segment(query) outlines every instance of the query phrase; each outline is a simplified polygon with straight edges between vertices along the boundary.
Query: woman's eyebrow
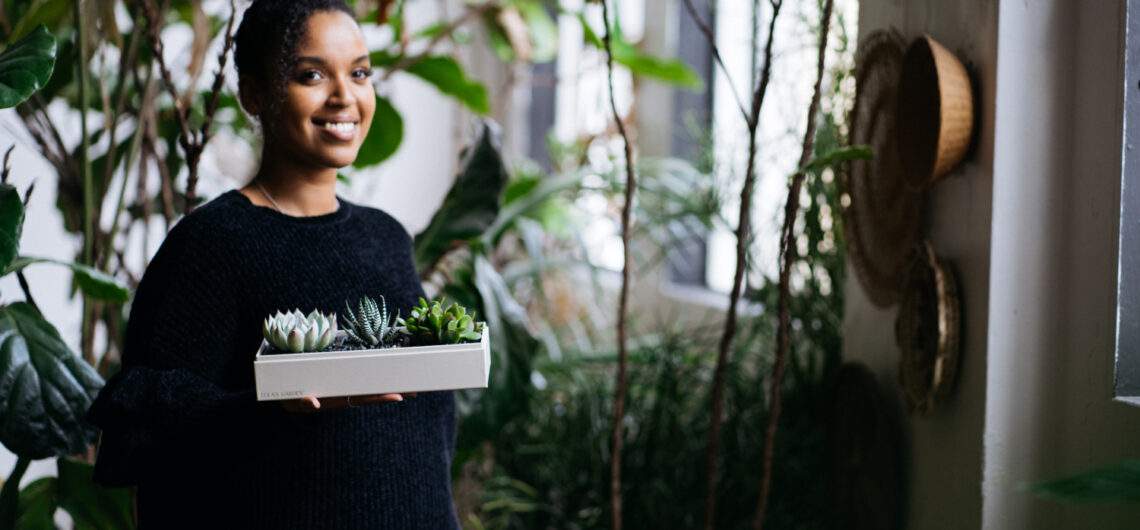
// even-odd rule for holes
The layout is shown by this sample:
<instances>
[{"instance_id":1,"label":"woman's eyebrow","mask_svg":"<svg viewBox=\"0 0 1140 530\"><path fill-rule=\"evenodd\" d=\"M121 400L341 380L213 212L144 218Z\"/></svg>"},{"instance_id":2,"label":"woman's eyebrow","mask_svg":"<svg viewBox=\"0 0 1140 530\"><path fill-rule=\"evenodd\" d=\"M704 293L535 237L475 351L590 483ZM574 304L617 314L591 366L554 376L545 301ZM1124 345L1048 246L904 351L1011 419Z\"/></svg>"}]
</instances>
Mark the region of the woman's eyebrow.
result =
<instances>
[{"instance_id":1,"label":"woman's eyebrow","mask_svg":"<svg viewBox=\"0 0 1140 530\"><path fill-rule=\"evenodd\" d=\"M327 65L328 63L323 58L315 56L301 56L296 59L298 63L304 62L308 62L315 63L321 65ZM352 63L358 63L369 59L369 55L365 54L358 57L353 60Z\"/></svg>"}]
</instances>

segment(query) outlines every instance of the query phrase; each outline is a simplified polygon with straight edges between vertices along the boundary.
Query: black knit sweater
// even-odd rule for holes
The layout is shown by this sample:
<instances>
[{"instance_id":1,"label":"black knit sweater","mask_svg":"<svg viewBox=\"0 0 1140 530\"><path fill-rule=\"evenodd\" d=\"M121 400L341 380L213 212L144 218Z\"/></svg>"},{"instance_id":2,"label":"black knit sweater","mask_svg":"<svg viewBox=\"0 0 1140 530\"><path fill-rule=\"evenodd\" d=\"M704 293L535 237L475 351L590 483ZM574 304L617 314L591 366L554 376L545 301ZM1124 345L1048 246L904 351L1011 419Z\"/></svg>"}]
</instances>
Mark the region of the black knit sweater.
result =
<instances>
[{"instance_id":1,"label":"black knit sweater","mask_svg":"<svg viewBox=\"0 0 1140 530\"><path fill-rule=\"evenodd\" d=\"M95 469L95 482L109 487L137 484L140 528L286 528L437 529L458 528L450 484L450 468L455 448L455 405L453 392L429 392L397 402L304 413L286 412L278 402L256 402L252 360L261 341L261 320L278 310L343 312L346 301L353 304L362 296L384 296L391 310L406 314L423 293L413 264L411 237L399 222L384 211L340 200L337 212L298 218L255 204L237 190L229 190L176 223L147 268L131 306L121 370L109 379L88 412L88 419L102 429Z\"/></svg>"}]
</instances>

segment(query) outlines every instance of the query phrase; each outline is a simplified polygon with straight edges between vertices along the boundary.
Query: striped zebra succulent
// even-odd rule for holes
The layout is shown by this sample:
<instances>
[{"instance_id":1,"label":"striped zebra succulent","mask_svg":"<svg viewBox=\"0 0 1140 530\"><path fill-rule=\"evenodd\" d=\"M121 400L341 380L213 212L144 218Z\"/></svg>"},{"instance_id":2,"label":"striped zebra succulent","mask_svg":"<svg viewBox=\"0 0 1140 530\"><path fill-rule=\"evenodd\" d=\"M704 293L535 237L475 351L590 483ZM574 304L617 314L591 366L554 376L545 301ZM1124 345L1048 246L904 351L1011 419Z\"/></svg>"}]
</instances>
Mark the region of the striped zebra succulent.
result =
<instances>
[{"instance_id":1,"label":"striped zebra succulent","mask_svg":"<svg viewBox=\"0 0 1140 530\"><path fill-rule=\"evenodd\" d=\"M343 316L345 332L351 341L370 348L381 348L395 346L401 335L401 330L392 319L383 296L381 294L379 306L373 298L365 296L359 301L356 314L346 301L347 316ZM400 319L397 312L396 320Z\"/></svg>"},{"instance_id":2,"label":"striped zebra succulent","mask_svg":"<svg viewBox=\"0 0 1140 530\"><path fill-rule=\"evenodd\" d=\"M322 350L330 345L337 334L336 314L325 315L315 309L306 316L298 308L293 311L284 314L279 311L274 315L266 318L263 323L263 337L279 351L295 353L317 351Z\"/></svg>"}]
</instances>

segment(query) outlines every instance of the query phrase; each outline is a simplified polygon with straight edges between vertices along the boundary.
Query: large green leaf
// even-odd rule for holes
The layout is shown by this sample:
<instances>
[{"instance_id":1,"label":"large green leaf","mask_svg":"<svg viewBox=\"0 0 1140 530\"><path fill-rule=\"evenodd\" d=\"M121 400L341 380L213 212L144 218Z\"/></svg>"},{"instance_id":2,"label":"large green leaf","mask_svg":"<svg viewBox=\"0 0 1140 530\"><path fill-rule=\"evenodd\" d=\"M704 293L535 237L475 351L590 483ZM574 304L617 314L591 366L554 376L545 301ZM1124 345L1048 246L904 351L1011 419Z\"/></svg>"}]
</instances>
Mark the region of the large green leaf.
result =
<instances>
[{"instance_id":1,"label":"large green leaf","mask_svg":"<svg viewBox=\"0 0 1140 530\"><path fill-rule=\"evenodd\" d=\"M525 309L514 297L500 274L484 254L475 254L473 261L473 275L470 279L473 285L464 286L469 289L473 286L479 297L479 313L483 315L490 331L492 357L490 383L487 389L477 392L461 392L458 396L463 423L460 429L458 447L469 450L478 440L495 439L502 426L525 412L533 386L531 378L535 358L541 350L540 341L529 332L530 320Z\"/></svg>"},{"instance_id":2,"label":"large green leaf","mask_svg":"<svg viewBox=\"0 0 1140 530\"><path fill-rule=\"evenodd\" d=\"M480 114L487 114L490 109L486 88L480 83L469 78L456 60L448 56L431 56L420 60L409 66L406 71L421 78L435 86L443 93L455 98L473 111Z\"/></svg>"},{"instance_id":3,"label":"large green leaf","mask_svg":"<svg viewBox=\"0 0 1140 530\"><path fill-rule=\"evenodd\" d=\"M6 183L0 183L0 271L6 270L17 256L24 217L24 206L15 187Z\"/></svg>"},{"instance_id":4,"label":"large green leaf","mask_svg":"<svg viewBox=\"0 0 1140 530\"><path fill-rule=\"evenodd\" d=\"M95 370L71 351L54 327L32 306L25 302L18 302L0 308L0 421L0 443L19 456L35 459L83 452L96 436L96 428L83 420L83 416L104 382Z\"/></svg>"},{"instance_id":5,"label":"large green leaf","mask_svg":"<svg viewBox=\"0 0 1140 530\"><path fill-rule=\"evenodd\" d=\"M57 507L57 483L55 477L43 477L30 483L20 490L18 500L17 517L15 528L23 530L56 530L53 517Z\"/></svg>"},{"instance_id":6,"label":"large green leaf","mask_svg":"<svg viewBox=\"0 0 1140 530\"><path fill-rule=\"evenodd\" d=\"M1030 486L1030 490L1036 494L1043 497L1066 502L1140 502L1140 460L1125 460L1115 464L1095 469L1069 477L1037 483Z\"/></svg>"},{"instance_id":7,"label":"large green leaf","mask_svg":"<svg viewBox=\"0 0 1140 530\"><path fill-rule=\"evenodd\" d=\"M5 274L14 272L34 263L46 263L60 265L70 268L74 272L76 282L82 291L88 296L95 299L120 303L125 302L129 299L130 292L128 287L115 278L103 272L88 266L77 263L42 257L18 256L5 271Z\"/></svg>"},{"instance_id":8,"label":"large green leaf","mask_svg":"<svg viewBox=\"0 0 1140 530\"><path fill-rule=\"evenodd\" d=\"M389 100L383 97L376 96L376 108L369 131L353 164L357 168L363 168L380 163L392 156L397 150L402 141L403 135L403 121L401 116Z\"/></svg>"},{"instance_id":9,"label":"large green leaf","mask_svg":"<svg viewBox=\"0 0 1140 530\"><path fill-rule=\"evenodd\" d=\"M0 53L0 108L10 108L24 101L47 83L51 76L55 62L56 40L42 25Z\"/></svg>"},{"instance_id":10,"label":"large green leaf","mask_svg":"<svg viewBox=\"0 0 1140 530\"><path fill-rule=\"evenodd\" d=\"M682 61L657 57L641 52L632 44L623 39L619 29L615 27L611 35L611 45L613 52L613 60L629 69L632 73L696 91L703 89L703 82L698 74ZM584 41L600 50L604 49L603 39L594 31L583 15L578 15L584 34Z\"/></svg>"},{"instance_id":11,"label":"large green leaf","mask_svg":"<svg viewBox=\"0 0 1140 530\"><path fill-rule=\"evenodd\" d=\"M58 473L58 493L59 505L75 520L75 529L108 530L128 530L135 527L129 488L108 488L95 485L93 479L94 467L84 462L61 456L57 459Z\"/></svg>"},{"instance_id":12,"label":"large green leaf","mask_svg":"<svg viewBox=\"0 0 1140 530\"><path fill-rule=\"evenodd\" d=\"M59 29L62 22L72 14L72 0L25 0L20 2L15 2L8 14L11 20L15 20L15 26L8 39L19 39L44 26L50 31Z\"/></svg>"},{"instance_id":13,"label":"large green leaf","mask_svg":"<svg viewBox=\"0 0 1140 530\"><path fill-rule=\"evenodd\" d=\"M491 246L497 243L505 231L510 228L517 219L534 211L559 193L576 188L581 184L583 173L576 171L541 179L534 187L519 195L499 210L494 221L482 235L483 245Z\"/></svg>"},{"instance_id":14,"label":"large green leaf","mask_svg":"<svg viewBox=\"0 0 1140 530\"><path fill-rule=\"evenodd\" d=\"M484 121L480 137L474 145L466 148L461 165L461 170L439 209L425 229L415 236L414 249L417 269L421 274L434 265L438 259L458 242L465 242L482 234L495 220L499 212L503 190L508 180L508 175L500 150L499 141L490 122Z\"/></svg>"}]
</instances>

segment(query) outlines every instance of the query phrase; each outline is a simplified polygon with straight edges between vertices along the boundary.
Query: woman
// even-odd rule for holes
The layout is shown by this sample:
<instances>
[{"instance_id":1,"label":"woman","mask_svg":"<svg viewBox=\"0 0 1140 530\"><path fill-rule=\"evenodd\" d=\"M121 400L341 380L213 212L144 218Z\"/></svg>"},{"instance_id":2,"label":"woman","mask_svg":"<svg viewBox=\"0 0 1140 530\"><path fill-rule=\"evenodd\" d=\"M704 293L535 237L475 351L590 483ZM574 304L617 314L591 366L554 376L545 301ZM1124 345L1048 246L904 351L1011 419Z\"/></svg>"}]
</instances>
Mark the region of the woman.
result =
<instances>
[{"instance_id":1,"label":"woman","mask_svg":"<svg viewBox=\"0 0 1140 530\"><path fill-rule=\"evenodd\" d=\"M400 223L383 211L347 202L335 194L336 170L353 162L367 133L376 103L364 37L344 2L331 0L255 0L245 13L234 40L241 104L260 123L264 138L260 168L249 186L225 192L176 223L148 266L132 304L121 368L106 384L87 415L102 430L95 470L95 482L110 486L136 485L139 528L459 528L449 486L455 439L454 398L452 392L428 392L417 396L385 395L258 402L254 396L252 358L261 340L261 319L278 310L339 312L363 295L384 296L390 307L406 314L423 292L413 265L410 236Z\"/></svg>"}]
</instances>

